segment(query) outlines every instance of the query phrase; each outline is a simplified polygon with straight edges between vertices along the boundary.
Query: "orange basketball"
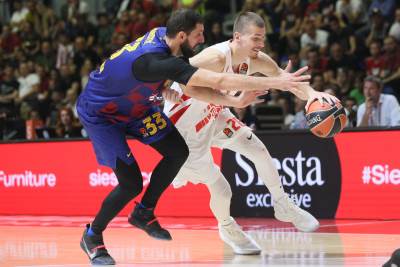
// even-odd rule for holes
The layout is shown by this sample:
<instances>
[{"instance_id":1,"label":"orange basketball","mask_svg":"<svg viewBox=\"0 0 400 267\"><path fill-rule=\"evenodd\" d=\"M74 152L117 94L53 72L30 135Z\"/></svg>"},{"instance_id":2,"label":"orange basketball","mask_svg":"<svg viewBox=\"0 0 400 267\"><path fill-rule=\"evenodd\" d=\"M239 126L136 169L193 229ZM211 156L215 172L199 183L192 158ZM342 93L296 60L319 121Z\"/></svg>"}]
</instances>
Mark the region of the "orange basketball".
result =
<instances>
[{"instance_id":1,"label":"orange basketball","mask_svg":"<svg viewBox=\"0 0 400 267\"><path fill-rule=\"evenodd\" d=\"M325 102L321 105L319 101L315 100L309 107L306 113L306 118L309 128L313 134L319 137L325 138L332 137L343 130L347 122L347 117L344 109L340 102L337 102L333 105L324 101Z\"/></svg>"}]
</instances>

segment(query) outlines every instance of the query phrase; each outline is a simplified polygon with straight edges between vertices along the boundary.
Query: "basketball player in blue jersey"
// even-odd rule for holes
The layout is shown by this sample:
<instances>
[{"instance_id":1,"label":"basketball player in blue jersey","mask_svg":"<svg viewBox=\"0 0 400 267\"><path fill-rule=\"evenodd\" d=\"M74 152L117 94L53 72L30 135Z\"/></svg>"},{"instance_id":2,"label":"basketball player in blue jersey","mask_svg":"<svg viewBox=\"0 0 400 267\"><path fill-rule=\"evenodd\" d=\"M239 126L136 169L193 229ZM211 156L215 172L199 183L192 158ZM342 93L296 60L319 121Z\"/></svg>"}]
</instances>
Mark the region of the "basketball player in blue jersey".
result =
<instances>
[{"instance_id":1,"label":"basketball player in blue jersey","mask_svg":"<svg viewBox=\"0 0 400 267\"><path fill-rule=\"evenodd\" d=\"M273 78L245 77L240 75L214 72L196 68L187 63L187 58L193 55L193 48L204 41L202 20L198 14L191 10L178 10L168 20L166 28L156 28L113 54L96 70L91 72L87 86L79 98L77 106L79 117L91 140L99 164L112 167L119 183L106 197L92 223L87 225L80 243L81 247L88 256L92 264L101 265L112 265L116 263L104 246L102 233L113 218L135 197L142 191L142 174L127 144L126 135L132 136L141 142L150 145L163 156L153 171L150 183L140 202L135 207L128 219L129 223L141 229L154 238L166 240L172 239L168 231L160 226L154 214L154 209L160 196L170 184L189 155L187 144L169 119L160 109L161 92L167 79L189 86L225 89L241 88L243 90L264 90L268 88L279 88L295 92L302 86L308 83L309 75L302 75L306 68L294 73Z\"/></svg>"}]
</instances>

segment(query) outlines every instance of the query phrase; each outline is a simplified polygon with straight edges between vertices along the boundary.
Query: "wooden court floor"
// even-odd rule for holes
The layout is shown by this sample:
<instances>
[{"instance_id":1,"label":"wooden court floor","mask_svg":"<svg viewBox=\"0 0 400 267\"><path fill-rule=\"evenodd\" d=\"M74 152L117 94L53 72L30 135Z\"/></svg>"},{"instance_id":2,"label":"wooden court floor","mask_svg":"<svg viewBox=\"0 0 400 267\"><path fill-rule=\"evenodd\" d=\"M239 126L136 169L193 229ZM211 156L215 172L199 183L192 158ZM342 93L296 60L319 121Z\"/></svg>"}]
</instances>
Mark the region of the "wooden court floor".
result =
<instances>
[{"instance_id":1,"label":"wooden court floor","mask_svg":"<svg viewBox=\"0 0 400 267\"><path fill-rule=\"evenodd\" d=\"M106 244L111 254L116 260L119 266L280 266L381 266L395 249L400 247L400 221L321 220L321 227L316 233L300 233L288 224L278 222L272 219L238 219L238 221L251 236L259 243L263 250L262 255L252 256L242 256L234 255L231 249L219 239L215 221L211 218L161 218L160 223L170 230L173 237L173 241L160 241L151 239L145 233L130 226L124 217L117 217L104 234ZM0 216L0 266L90 266L88 260L79 247L79 241L85 224L91 218L79 217L40 217L18 216Z\"/></svg>"}]
</instances>

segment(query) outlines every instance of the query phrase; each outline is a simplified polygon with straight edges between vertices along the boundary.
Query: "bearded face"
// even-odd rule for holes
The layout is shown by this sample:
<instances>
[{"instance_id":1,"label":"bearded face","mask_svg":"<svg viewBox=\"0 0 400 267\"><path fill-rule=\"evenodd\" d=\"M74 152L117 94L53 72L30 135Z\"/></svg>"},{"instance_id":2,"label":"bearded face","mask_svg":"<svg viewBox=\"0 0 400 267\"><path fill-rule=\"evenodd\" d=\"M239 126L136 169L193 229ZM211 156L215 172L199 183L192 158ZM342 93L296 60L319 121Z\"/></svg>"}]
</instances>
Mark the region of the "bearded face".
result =
<instances>
[{"instance_id":1,"label":"bearded face","mask_svg":"<svg viewBox=\"0 0 400 267\"><path fill-rule=\"evenodd\" d=\"M181 44L180 47L182 55L186 58L188 58L193 57L195 53L193 47L192 49L189 43L188 39L186 39L186 41Z\"/></svg>"}]
</instances>

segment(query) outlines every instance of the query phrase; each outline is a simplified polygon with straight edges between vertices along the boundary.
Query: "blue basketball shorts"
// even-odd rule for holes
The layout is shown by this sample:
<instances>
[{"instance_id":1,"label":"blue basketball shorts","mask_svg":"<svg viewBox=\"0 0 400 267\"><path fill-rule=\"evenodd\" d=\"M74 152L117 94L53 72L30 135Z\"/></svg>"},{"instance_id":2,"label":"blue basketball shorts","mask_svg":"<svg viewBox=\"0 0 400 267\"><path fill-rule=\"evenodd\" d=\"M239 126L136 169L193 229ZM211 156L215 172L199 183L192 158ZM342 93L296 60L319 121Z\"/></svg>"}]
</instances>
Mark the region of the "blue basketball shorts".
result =
<instances>
[{"instance_id":1,"label":"blue basketball shorts","mask_svg":"<svg viewBox=\"0 0 400 267\"><path fill-rule=\"evenodd\" d=\"M145 144L150 144L158 141L165 137L174 127L172 123L166 115L162 112L158 106L152 107L144 117L128 122L120 122L114 123L107 119L88 117L84 110L78 106L78 112L80 120L84 127L93 145L97 160L99 164L115 169L117 158L119 158L128 164L134 163L135 159L128 145L126 138L127 135L131 136Z\"/></svg>"}]
</instances>

